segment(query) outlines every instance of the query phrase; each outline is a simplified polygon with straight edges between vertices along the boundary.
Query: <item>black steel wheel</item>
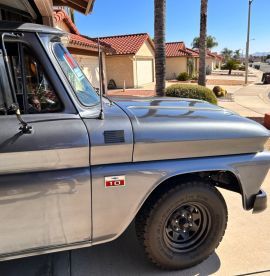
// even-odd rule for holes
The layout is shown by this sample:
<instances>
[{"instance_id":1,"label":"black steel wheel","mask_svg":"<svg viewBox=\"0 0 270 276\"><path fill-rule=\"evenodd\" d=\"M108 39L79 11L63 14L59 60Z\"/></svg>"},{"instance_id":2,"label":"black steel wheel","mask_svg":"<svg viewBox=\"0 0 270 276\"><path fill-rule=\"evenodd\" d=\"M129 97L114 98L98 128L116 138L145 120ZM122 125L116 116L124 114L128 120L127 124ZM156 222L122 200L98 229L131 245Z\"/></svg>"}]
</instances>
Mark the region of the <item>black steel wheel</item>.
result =
<instances>
[{"instance_id":1,"label":"black steel wheel","mask_svg":"<svg viewBox=\"0 0 270 276\"><path fill-rule=\"evenodd\" d=\"M169 217L164 227L164 241L167 246L173 251L178 252L185 252L192 251L202 243L207 236L209 229L211 225L211 217L207 207L202 204L194 202L188 202L177 208Z\"/></svg>"},{"instance_id":2,"label":"black steel wheel","mask_svg":"<svg viewBox=\"0 0 270 276\"><path fill-rule=\"evenodd\" d=\"M167 269L183 269L198 264L207 258L215 249L219 244L225 232L227 221L227 208L224 200L222 196L216 188L205 182L196 180L187 182L170 189L160 197L151 202L147 202L137 216L135 223L138 237L145 249L147 255L153 263L162 268Z\"/></svg>"}]
</instances>

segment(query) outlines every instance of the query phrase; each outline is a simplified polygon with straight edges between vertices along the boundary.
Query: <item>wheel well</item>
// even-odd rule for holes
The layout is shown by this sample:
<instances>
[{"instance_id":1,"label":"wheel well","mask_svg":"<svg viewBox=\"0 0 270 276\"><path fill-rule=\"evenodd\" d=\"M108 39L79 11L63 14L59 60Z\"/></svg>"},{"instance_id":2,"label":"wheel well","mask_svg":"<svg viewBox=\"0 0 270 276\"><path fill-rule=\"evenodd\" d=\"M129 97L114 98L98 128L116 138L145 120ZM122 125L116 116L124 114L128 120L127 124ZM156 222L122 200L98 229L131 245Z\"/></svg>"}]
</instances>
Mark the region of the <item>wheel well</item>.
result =
<instances>
[{"instance_id":1,"label":"wheel well","mask_svg":"<svg viewBox=\"0 0 270 276\"><path fill-rule=\"evenodd\" d=\"M223 188L230 191L236 192L242 195L242 189L237 177L233 173L229 171L205 171L201 172L198 172L185 174L177 175L165 180L156 187L152 192L145 202L143 206L152 205L153 201L156 201L160 196L173 187L180 184L184 182L195 180L206 181L212 185L216 187Z\"/></svg>"}]
</instances>

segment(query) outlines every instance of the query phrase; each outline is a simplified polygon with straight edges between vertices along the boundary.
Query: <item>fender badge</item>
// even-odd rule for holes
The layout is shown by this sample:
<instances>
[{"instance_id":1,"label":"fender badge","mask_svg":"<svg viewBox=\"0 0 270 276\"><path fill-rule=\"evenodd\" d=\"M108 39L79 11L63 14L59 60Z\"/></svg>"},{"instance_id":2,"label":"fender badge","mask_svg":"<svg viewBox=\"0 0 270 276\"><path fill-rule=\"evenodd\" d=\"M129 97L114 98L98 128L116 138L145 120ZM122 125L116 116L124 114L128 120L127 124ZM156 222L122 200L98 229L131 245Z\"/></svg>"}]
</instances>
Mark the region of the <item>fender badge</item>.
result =
<instances>
[{"instance_id":1,"label":"fender badge","mask_svg":"<svg viewBox=\"0 0 270 276\"><path fill-rule=\"evenodd\" d=\"M125 186L126 182L125 184L125 176L113 176L109 177L105 177L105 186L106 188L110 187L114 187Z\"/></svg>"}]
</instances>

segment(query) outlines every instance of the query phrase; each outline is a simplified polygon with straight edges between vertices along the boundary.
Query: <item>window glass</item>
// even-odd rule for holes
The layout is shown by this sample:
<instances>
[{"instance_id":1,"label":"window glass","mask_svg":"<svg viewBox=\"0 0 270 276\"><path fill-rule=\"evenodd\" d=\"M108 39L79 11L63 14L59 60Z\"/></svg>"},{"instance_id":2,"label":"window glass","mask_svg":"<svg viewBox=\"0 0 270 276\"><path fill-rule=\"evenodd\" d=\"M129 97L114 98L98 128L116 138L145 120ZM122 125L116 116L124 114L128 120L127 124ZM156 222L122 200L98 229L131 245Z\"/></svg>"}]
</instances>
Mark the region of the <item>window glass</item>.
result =
<instances>
[{"instance_id":1,"label":"window glass","mask_svg":"<svg viewBox=\"0 0 270 276\"><path fill-rule=\"evenodd\" d=\"M57 95L51 85L41 65L38 60L34 57L29 48L23 45L16 43L6 43L6 46L10 65L13 77L16 95L17 99L21 112L25 114L48 113L56 112L62 110L62 105Z\"/></svg>"},{"instance_id":2,"label":"window glass","mask_svg":"<svg viewBox=\"0 0 270 276\"><path fill-rule=\"evenodd\" d=\"M54 45L54 51L57 59L63 71L68 79L74 90L77 97L82 104L86 106L91 106L95 105L99 103L99 97L95 90L91 85L79 66L72 56L61 44L58 43Z\"/></svg>"},{"instance_id":3,"label":"window glass","mask_svg":"<svg viewBox=\"0 0 270 276\"><path fill-rule=\"evenodd\" d=\"M25 83L28 102L28 113L46 113L59 111L61 109L61 105L60 101L58 97L47 78L44 73L43 69L35 58L30 54L29 49L24 47L24 53L25 75L25 79L26 83Z\"/></svg>"}]
</instances>

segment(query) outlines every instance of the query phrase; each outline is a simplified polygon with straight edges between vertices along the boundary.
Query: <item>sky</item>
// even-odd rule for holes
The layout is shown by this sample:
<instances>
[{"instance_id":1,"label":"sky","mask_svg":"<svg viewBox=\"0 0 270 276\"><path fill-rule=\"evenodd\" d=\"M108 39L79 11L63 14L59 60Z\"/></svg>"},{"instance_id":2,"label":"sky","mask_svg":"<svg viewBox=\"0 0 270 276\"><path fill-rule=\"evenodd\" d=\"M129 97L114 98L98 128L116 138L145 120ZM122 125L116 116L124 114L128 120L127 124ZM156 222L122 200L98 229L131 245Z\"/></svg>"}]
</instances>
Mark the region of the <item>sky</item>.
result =
<instances>
[{"instance_id":1,"label":"sky","mask_svg":"<svg viewBox=\"0 0 270 276\"><path fill-rule=\"evenodd\" d=\"M75 22L80 32L91 37L117 35L135 33L148 33L152 38L154 35L154 0L96 0L93 12L87 16L77 13L75 15ZM208 0L208 34L215 37L219 44L215 51L220 51L224 48L227 47L233 50L240 49L245 49L247 28L248 0ZM184 41L189 48L194 37L199 35L200 15L200 0L167 0L166 38L167 42L178 41ZM250 41L250 52L270 52L270 37L269 22L270 0L254 0L252 5L251 28L251 39L256 39Z\"/></svg>"}]
</instances>

